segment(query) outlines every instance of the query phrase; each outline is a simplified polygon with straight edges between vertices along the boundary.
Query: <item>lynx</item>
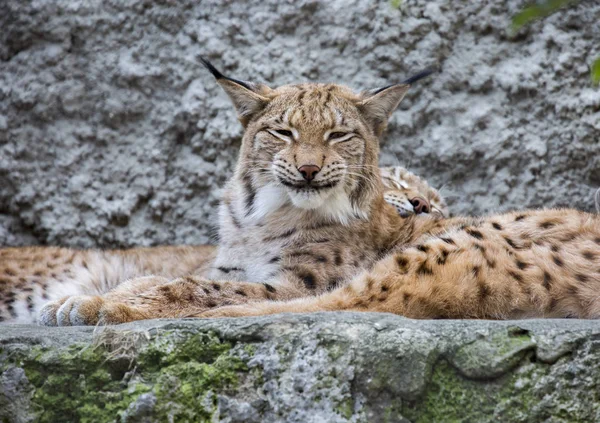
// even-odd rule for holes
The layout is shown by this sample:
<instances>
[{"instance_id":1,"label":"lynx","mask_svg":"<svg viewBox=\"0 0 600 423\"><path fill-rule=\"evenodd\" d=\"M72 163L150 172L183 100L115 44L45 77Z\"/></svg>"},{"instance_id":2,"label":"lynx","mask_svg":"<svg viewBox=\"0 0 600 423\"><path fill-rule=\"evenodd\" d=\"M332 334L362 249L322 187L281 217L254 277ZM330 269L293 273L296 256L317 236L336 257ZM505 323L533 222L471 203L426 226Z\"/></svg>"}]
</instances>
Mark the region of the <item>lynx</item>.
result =
<instances>
[{"instance_id":1,"label":"lynx","mask_svg":"<svg viewBox=\"0 0 600 423\"><path fill-rule=\"evenodd\" d=\"M188 275L204 275L209 269L215 253L215 247L209 246L186 247L162 247L107 251L77 251L64 248L40 247L0 249L0 322L33 323L42 305L51 300L56 300L69 295L98 295L106 293L127 279L151 275L172 279ZM380 169L383 178L386 200L392 204L402 216L421 214L425 217L428 213L442 217L448 217L448 209L444 199L422 179L401 167L390 167Z\"/></svg>"},{"instance_id":2,"label":"lynx","mask_svg":"<svg viewBox=\"0 0 600 423\"><path fill-rule=\"evenodd\" d=\"M384 186L384 200L395 207L401 217L407 217L413 214L428 213L441 218L449 217L448 207L445 200L436 189L431 188L426 181L404 168L399 166L381 168L380 172Z\"/></svg>"},{"instance_id":3,"label":"lynx","mask_svg":"<svg viewBox=\"0 0 600 423\"><path fill-rule=\"evenodd\" d=\"M396 208L384 199L384 185L378 169L379 139L390 117L410 87L422 74L401 83L356 94L342 85L313 83L281 86L275 89L226 77L209 64L205 64L232 100L245 129L238 164L224 196L220 212L220 244L206 277L188 276L169 281L169 277L155 276L130 279L103 296L72 296L47 304L40 313L40 323L51 325L114 323L157 317L219 317L327 310L346 310L391 312L415 318L433 318L600 317L600 302L596 293L600 285L600 217L574 210L542 210L517 212L479 218L440 218L433 214L402 217Z\"/></svg>"}]
</instances>

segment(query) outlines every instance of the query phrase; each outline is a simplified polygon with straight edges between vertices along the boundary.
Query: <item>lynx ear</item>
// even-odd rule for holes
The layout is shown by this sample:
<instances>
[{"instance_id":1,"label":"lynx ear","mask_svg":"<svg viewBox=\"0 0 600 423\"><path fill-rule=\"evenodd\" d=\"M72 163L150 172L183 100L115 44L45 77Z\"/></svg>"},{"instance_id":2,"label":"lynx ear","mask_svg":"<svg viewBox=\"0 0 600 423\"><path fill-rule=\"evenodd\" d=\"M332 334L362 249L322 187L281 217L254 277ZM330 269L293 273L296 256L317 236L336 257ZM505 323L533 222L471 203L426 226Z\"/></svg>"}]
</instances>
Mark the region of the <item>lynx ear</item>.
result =
<instances>
[{"instance_id":1,"label":"lynx ear","mask_svg":"<svg viewBox=\"0 0 600 423\"><path fill-rule=\"evenodd\" d=\"M265 85L252 83L233 79L225 76L219 71L208 61L200 56L200 59L203 64L215 78L219 84L229 96L237 111L239 120L245 128L250 120L266 106L271 99L267 96L272 90Z\"/></svg>"},{"instance_id":2,"label":"lynx ear","mask_svg":"<svg viewBox=\"0 0 600 423\"><path fill-rule=\"evenodd\" d=\"M362 100L357 105L359 110L373 129L374 133L379 137L385 129L389 118L393 112L398 106L410 87L410 85L399 84L386 87L380 89L372 90L361 93Z\"/></svg>"},{"instance_id":3,"label":"lynx ear","mask_svg":"<svg viewBox=\"0 0 600 423\"><path fill-rule=\"evenodd\" d=\"M392 85L377 89L366 91L360 94L362 100L357 105L363 115L371 125L376 135L380 136L386 128L388 119L400 103L413 83L423 78L428 76L436 70L431 68L423 71L411 77L399 84Z\"/></svg>"}]
</instances>

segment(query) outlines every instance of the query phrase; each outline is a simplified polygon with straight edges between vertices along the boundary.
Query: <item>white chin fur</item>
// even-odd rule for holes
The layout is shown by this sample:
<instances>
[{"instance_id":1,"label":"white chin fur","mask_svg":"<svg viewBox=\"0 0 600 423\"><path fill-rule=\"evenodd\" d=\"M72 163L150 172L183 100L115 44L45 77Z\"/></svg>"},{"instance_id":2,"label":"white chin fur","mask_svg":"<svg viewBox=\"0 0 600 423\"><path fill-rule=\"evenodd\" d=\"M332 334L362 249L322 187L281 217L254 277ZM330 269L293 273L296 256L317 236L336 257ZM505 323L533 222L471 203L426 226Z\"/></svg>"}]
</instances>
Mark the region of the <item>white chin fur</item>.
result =
<instances>
[{"instance_id":1,"label":"white chin fur","mask_svg":"<svg viewBox=\"0 0 600 423\"><path fill-rule=\"evenodd\" d=\"M318 208L322 206L325 200L332 194L333 190L332 189L328 189L324 191L299 191L289 190L288 194L293 205L298 208L306 210L313 210Z\"/></svg>"},{"instance_id":2,"label":"white chin fur","mask_svg":"<svg viewBox=\"0 0 600 423\"><path fill-rule=\"evenodd\" d=\"M293 205L301 209L313 211L321 216L334 222L338 222L344 225L348 225L353 219L357 218L368 219L368 214L353 207L348 196L341 185L336 188L314 193L307 195L303 193L288 192Z\"/></svg>"},{"instance_id":3,"label":"white chin fur","mask_svg":"<svg viewBox=\"0 0 600 423\"><path fill-rule=\"evenodd\" d=\"M318 191L298 191L286 188L280 185L270 184L257 190L253 213L250 216L251 219L260 219L276 211L290 202L296 208L300 210L309 210L333 222L336 221L347 226L354 218L361 218L365 219L369 216L366 212L356 209L352 205L348 196L341 184L334 188Z\"/></svg>"}]
</instances>

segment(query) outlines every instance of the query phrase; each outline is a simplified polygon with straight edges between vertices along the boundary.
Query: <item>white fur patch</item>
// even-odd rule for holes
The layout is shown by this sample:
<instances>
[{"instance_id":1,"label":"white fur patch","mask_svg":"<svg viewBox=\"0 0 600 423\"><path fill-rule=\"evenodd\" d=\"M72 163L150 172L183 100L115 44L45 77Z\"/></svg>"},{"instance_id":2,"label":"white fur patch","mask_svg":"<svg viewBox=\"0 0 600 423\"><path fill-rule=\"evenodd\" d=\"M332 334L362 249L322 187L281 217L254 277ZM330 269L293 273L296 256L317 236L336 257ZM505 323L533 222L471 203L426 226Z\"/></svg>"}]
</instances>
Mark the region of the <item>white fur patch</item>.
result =
<instances>
[{"instance_id":1,"label":"white fur patch","mask_svg":"<svg viewBox=\"0 0 600 423\"><path fill-rule=\"evenodd\" d=\"M359 217L365 219L368 217L366 213L354 207L349 198L347 193L340 189L334 191L333 195L331 195L323 205L316 210L323 216L346 226L347 226L353 218Z\"/></svg>"},{"instance_id":2,"label":"white fur patch","mask_svg":"<svg viewBox=\"0 0 600 423\"><path fill-rule=\"evenodd\" d=\"M293 205L299 209L308 210L313 210L318 208L322 206L324 202L328 197L332 195L332 190L320 191L312 191L304 190L298 191L290 190L287 191Z\"/></svg>"},{"instance_id":3,"label":"white fur patch","mask_svg":"<svg viewBox=\"0 0 600 423\"><path fill-rule=\"evenodd\" d=\"M269 184L258 189L255 197L253 211L250 216L250 219L255 220L259 220L278 210L289 202L289 197L285 188L279 185Z\"/></svg>"},{"instance_id":4,"label":"white fur patch","mask_svg":"<svg viewBox=\"0 0 600 423\"><path fill-rule=\"evenodd\" d=\"M324 191L302 191L296 192L279 185L269 184L259 189L255 197L253 213L250 215L250 219L257 221L266 217L291 202L294 207L300 210L310 210L329 220L340 223L344 225L348 225L352 219L357 217L365 219L368 218L368 213L353 207L347 193L343 189L341 185L333 189L329 189Z\"/></svg>"}]
</instances>

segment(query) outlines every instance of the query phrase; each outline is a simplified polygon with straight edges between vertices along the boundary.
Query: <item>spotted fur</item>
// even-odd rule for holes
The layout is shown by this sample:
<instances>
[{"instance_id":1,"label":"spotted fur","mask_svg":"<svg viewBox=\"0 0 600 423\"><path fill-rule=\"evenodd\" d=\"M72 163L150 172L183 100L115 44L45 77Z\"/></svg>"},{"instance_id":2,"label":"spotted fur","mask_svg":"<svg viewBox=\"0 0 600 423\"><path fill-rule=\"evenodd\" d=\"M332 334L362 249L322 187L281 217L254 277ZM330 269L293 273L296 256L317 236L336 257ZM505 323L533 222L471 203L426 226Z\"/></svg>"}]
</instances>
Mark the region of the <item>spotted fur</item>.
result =
<instances>
[{"instance_id":1,"label":"spotted fur","mask_svg":"<svg viewBox=\"0 0 600 423\"><path fill-rule=\"evenodd\" d=\"M55 323L57 316L56 300L62 305L61 299L87 299L99 305L98 296L113 290L120 292L131 286L128 280L137 280L135 292L180 277L205 275L211 269L219 277L231 279L242 272L241 268L233 266L210 266L217 251L213 246L192 247L163 247L105 251L79 251L65 248L47 247L10 248L0 249L0 322L33 323L44 305L54 299L54 315L46 308L42 320ZM390 178L384 181L387 188L386 193L403 198L408 202L415 196L430 197L435 190L423 180L413 175L413 178L401 178L407 171L401 167L396 171L391 167L381 171L390 173ZM219 291L222 298L219 304L235 304L235 298L242 299L247 296L246 291L234 288ZM269 264L278 264L282 259L280 254L266 252ZM271 284L264 284L265 300L277 291ZM341 265L343 260L341 252L331 257L332 265ZM341 278L332 277L327 288L333 289L341 283ZM409 202L402 214L407 215L416 214ZM325 255L315 257L320 263L330 263ZM215 293L213 287L202 289L203 294ZM310 281L310 276L303 275L304 279ZM65 308L60 316L66 315ZM223 225L231 224L224 220ZM62 323L67 320L61 316ZM74 315L73 322L78 321Z\"/></svg>"},{"instance_id":2,"label":"spotted fur","mask_svg":"<svg viewBox=\"0 0 600 423\"><path fill-rule=\"evenodd\" d=\"M357 94L336 84L304 84L283 86L276 89L226 78L209 65L210 70L230 97L245 128L239 162L224 195L221 211L220 245L208 274L214 281L194 275L170 280L160 277L137 278L122 284L104 296L74 296L50 303L41 312L41 323L52 325L115 323L154 317L215 317L326 310L382 311L424 318L600 317L600 301L597 294L600 283L600 217L574 210L539 210L476 218L410 215L404 219L384 198L385 187L377 166L379 151L378 138L410 85L399 84ZM303 172L302 167L319 168L317 172Z\"/></svg>"},{"instance_id":3,"label":"spotted fur","mask_svg":"<svg viewBox=\"0 0 600 423\"><path fill-rule=\"evenodd\" d=\"M344 310L390 312L414 318L465 318L510 319L534 317L559 317L600 318L600 218L596 215L565 209L561 210L540 210L491 216L479 219L454 218L439 222L441 227L426 231L410 245L402 247L378 262L373 269L358 276L345 286L322 296L279 303L265 302L235 307L226 307L202 313L202 317L244 316L288 312L307 312L329 310Z\"/></svg>"}]
</instances>

